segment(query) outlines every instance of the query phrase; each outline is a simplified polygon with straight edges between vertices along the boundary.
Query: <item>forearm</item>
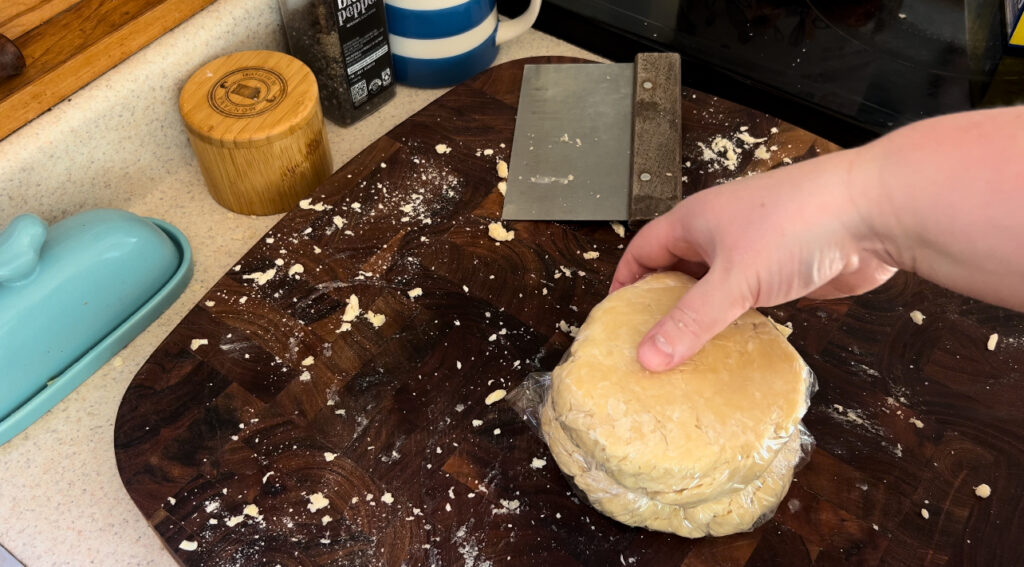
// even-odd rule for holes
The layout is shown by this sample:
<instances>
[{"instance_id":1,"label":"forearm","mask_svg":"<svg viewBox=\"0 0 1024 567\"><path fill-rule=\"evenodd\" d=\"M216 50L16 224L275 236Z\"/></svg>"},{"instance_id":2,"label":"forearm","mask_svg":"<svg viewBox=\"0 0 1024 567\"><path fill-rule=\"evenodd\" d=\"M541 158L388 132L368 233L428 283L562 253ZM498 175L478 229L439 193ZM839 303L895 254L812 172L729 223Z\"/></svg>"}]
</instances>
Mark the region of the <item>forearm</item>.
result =
<instances>
[{"instance_id":1,"label":"forearm","mask_svg":"<svg viewBox=\"0 0 1024 567\"><path fill-rule=\"evenodd\" d=\"M1024 122L1024 106L951 115L915 123L856 150L859 166L850 187L878 253L896 265L950 289L1000 305L1024 311Z\"/></svg>"}]
</instances>

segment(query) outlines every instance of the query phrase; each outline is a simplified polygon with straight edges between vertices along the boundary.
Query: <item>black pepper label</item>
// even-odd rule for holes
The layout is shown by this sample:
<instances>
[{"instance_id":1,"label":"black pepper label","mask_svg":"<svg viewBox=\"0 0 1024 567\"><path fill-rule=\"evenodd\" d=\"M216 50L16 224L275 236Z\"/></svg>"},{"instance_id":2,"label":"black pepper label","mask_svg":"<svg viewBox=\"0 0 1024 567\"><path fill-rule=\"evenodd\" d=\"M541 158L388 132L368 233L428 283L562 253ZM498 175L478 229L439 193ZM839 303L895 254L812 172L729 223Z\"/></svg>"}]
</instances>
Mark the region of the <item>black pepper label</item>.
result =
<instances>
[{"instance_id":1,"label":"black pepper label","mask_svg":"<svg viewBox=\"0 0 1024 567\"><path fill-rule=\"evenodd\" d=\"M249 117L264 114L279 105L287 95L287 83L283 76L273 70L261 67L245 67L231 71L219 79L209 92L208 101L211 107L220 114L230 117Z\"/></svg>"},{"instance_id":2,"label":"black pepper label","mask_svg":"<svg viewBox=\"0 0 1024 567\"><path fill-rule=\"evenodd\" d=\"M336 12L343 60L353 106L357 108L385 90L393 84L393 72L391 56L387 36L383 0L336 0Z\"/></svg>"}]
</instances>

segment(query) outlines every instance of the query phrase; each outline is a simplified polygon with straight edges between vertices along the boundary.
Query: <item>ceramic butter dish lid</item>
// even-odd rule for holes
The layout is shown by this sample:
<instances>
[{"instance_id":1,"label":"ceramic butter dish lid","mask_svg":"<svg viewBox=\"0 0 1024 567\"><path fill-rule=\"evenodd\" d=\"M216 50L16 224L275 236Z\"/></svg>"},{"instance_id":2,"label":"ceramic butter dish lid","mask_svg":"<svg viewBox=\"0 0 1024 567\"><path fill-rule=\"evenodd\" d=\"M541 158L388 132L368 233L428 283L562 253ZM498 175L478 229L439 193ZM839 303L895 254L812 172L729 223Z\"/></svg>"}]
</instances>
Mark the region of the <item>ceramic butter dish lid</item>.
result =
<instances>
[{"instance_id":1,"label":"ceramic butter dish lid","mask_svg":"<svg viewBox=\"0 0 1024 567\"><path fill-rule=\"evenodd\" d=\"M126 211L98 209L80 213L48 227L38 216L25 214L15 218L0 235L0 443L3 443L63 398L137 335L177 298L191 277L191 253L186 238L168 223L140 217Z\"/></svg>"}]
</instances>

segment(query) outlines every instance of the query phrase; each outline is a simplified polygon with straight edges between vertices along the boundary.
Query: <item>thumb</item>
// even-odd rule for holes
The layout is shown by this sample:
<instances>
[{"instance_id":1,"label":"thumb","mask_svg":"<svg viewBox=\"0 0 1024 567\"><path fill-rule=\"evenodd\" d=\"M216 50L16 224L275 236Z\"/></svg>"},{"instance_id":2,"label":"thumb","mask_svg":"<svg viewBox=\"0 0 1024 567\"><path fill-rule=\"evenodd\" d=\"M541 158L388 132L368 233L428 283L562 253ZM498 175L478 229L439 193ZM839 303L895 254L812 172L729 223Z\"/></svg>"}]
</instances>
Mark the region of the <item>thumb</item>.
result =
<instances>
[{"instance_id":1,"label":"thumb","mask_svg":"<svg viewBox=\"0 0 1024 567\"><path fill-rule=\"evenodd\" d=\"M638 362L652 372L660 372L675 367L691 357L711 339L746 311L754 306L750 291L739 278L724 276L721 270L712 269L685 294L667 315L660 320L642 339L638 348Z\"/></svg>"}]
</instances>

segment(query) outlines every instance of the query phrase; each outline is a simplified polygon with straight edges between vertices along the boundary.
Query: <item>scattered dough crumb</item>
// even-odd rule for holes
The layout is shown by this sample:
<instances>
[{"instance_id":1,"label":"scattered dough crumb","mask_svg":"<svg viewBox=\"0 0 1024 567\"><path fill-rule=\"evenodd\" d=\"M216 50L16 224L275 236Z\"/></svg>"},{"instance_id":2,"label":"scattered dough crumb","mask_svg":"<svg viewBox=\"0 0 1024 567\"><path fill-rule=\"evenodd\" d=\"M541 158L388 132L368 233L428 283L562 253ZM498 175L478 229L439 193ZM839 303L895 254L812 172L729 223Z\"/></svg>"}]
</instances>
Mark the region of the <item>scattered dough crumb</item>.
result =
<instances>
[{"instance_id":1,"label":"scattered dough crumb","mask_svg":"<svg viewBox=\"0 0 1024 567\"><path fill-rule=\"evenodd\" d=\"M496 166L496 170L499 177L504 179L508 177L508 164L503 160L498 160Z\"/></svg>"},{"instance_id":2,"label":"scattered dough crumb","mask_svg":"<svg viewBox=\"0 0 1024 567\"><path fill-rule=\"evenodd\" d=\"M915 418L910 418L908 421L912 424L916 426L918 428L923 428L924 424L919 420Z\"/></svg>"},{"instance_id":3,"label":"scattered dough crumb","mask_svg":"<svg viewBox=\"0 0 1024 567\"><path fill-rule=\"evenodd\" d=\"M341 217L337 215L335 215L332 220L336 227L340 228L339 229L344 227L346 221Z\"/></svg>"},{"instance_id":4,"label":"scattered dough crumb","mask_svg":"<svg viewBox=\"0 0 1024 567\"><path fill-rule=\"evenodd\" d=\"M334 460L336 458L337 454L330 452L324 452L323 455L326 462L330 462Z\"/></svg>"},{"instance_id":5,"label":"scattered dough crumb","mask_svg":"<svg viewBox=\"0 0 1024 567\"><path fill-rule=\"evenodd\" d=\"M473 427L478 427L482 425L483 423L483 421L478 419L473 419L472 422Z\"/></svg>"},{"instance_id":6,"label":"scattered dough crumb","mask_svg":"<svg viewBox=\"0 0 1024 567\"><path fill-rule=\"evenodd\" d=\"M299 380L303 382L310 381L311 379L311 374L307 371L303 371L300 375Z\"/></svg>"},{"instance_id":7,"label":"scattered dough crumb","mask_svg":"<svg viewBox=\"0 0 1024 567\"><path fill-rule=\"evenodd\" d=\"M394 502L394 498L390 492L385 492L381 497L381 501L385 503L390 505Z\"/></svg>"},{"instance_id":8,"label":"scattered dough crumb","mask_svg":"<svg viewBox=\"0 0 1024 567\"><path fill-rule=\"evenodd\" d=\"M179 543L179 548L185 551L195 551L198 547L197 541L188 540L184 540Z\"/></svg>"},{"instance_id":9,"label":"scattered dough crumb","mask_svg":"<svg viewBox=\"0 0 1024 567\"><path fill-rule=\"evenodd\" d=\"M307 356L301 363L302 366L309 366L313 364L314 362L314 357L312 356Z\"/></svg>"},{"instance_id":10,"label":"scattered dough crumb","mask_svg":"<svg viewBox=\"0 0 1024 567\"><path fill-rule=\"evenodd\" d=\"M761 160L767 160L771 158L771 154L768 150L764 145L760 145L756 149L754 153L754 157Z\"/></svg>"},{"instance_id":11,"label":"scattered dough crumb","mask_svg":"<svg viewBox=\"0 0 1024 567\"><path fill-rule=\"evenodd\" d=\"M503 389L497 389L488 395L485 399L485 405L491 405L503 399L506 395L507 391Z\"/></svg>"},{"instance_id":12,"label":"scattered dough crumb","mask_svg":"<svg viewBox=\"0 0 1024 567\"><path fill-rule=\"evenodd\" d=\"M276 273L276 269L274 267L263 272L255 272L243 275L242 278L254 280L257 285L263 285L272 278L273 278Z\"/></svg>"},{"instance_id":13,"label":"scattered dough crumb","mask_svg":"<svg viewBox=\"0 0 1024 567\"><path fill-rule=\"evenodd\" d=\"M746 131L743 131L735 136L740 140L749 145L751 145L765 141L768 138L756 138L752 136Z\"/></svg>"},{"instance_id":14,"label":"scattered dough crumb","mask_svg":"<svg viewBox=\"0 0 1024 567\"><path fill-rule=\"evenodd\" d=\"M329 209L334 207L324 204L323 202L313 203L311 198L307 198L299 201L300 208L309 210L313 210L319 212Z\"/></svg>"},{"instance_id":15,"label":"scattered dough crumb","mask_svg":"<svg viewBox=\"0 0 1024 567\"><path fill-rule=\"evenodd\" d=\"M625 238L625 228L622 224L618 222L612 221L610 224L614 232L621 238Z\"/></svg>"},{"instance_id":16,"label":"scattered dough crumb","mask_svg":"<svg viewBox=\"0 0 1024 567\"><path fill-rule=\"evenodd\" d=\"M201 346L208 345L209 343L208 339L200 339L198 338L191 341L191 350L195 351L197 349Z\"/></svg>"},{"instance_id":17,"label":"scattered dough crumb","mask_svg":"<svg viewBox=\"0 0 1024 567\"><path fill-rule=\"evenodd\" d=\"M259 509L257 505L253 504L248 504L243 510L243 514L255 518L259 518Z\"/></svg>"},{"instance_id":18,"label":"scattered dough crumb","mask_svg":"<svg viewBox=\"0 0 1024 567\"><path fill-rule=\"evenodd\" d=\"M442 144L437 144L435 147L435 151L439 154L445 154L450 153L451 149L451 148L446 145L447 144L440 143Z\"/></svg>"},{"instance_id":19,"label":"scattered dough crumb","mask_svg":"<svg viewBox=\"0 0 1024 567\"><path fill-rule=\"evenodd\" d=\"M501 429L499 428L495 428L493 431L493 435L495 435L496 436L501 434Z\"/></svg>"},{"instance_id":20,"label":"scattered dough crumb","mask_svg":"<svg viewBox=\"0 0 1024 567\"><path fill-rule=\"evenodd\" d=\"M989 351L994 351L997 345L999 337L998 333L994 333L989 336L989 338L987 343L987 347Z\"/></svg>"},{"instance_id":21,"label":"scattered dough crumb","mask_svg":"<svg viewBox=\"0 0 1024 567\"><path fill-rule=\"evenodd\" d=\"M211 300L208 300L204 302L204 305L208 307L212 307L215 306L215 302Z\"/></svg>"},{"instance_id":22,"label":"scattered dough crumb","mask_svg":"<svg viewBox=\"0 0 1024 567\"><path fill-rule=\"evenodd\" d=\"M359 305L358 297L354 294L352 294L349 299L341 320L349 322L354 321L361 311Z\"/></svg>"},{"instance_id":23,"label":"scattered dough crumb","mask_svg":"<svg viewBox=\"0 0 1024 567\"><path fill-rule=\"evenodd\" d=\"M294 264L288 271L288 276L293 276L304 272L304 266L301 264Z\"/></svg>"},{"instance_id":24,"label":"scattered dough crumb","mask_svg":"<svg viewBox=\"0 0 1024 567\"><path fill-rule=\"evenodd\" d=\"M985 484L981 484L974 488L975 494L979 497L983 499L988 498L991 494L991 489L989 485Z\"/></svg>"},{"instance_id":25,"label":"scattered dough crumb","mask_svg":"<svg viewBox=\"0 0 1024 567\"><path fill-rule=\"evenodd\" d=\"M910 317L914 323L918 325L922 325L925 317L919 310L915 310L910 313Z\"/></svg>"},{"instance_id":26,"label":"scattered dough crumb","mask_svg":"<svg viewBox=\"0 0 1024 567\"><path fill-rule=\"evenodd\" d=\"M322 524L326 526L327 524L333 520L333 518L329 515L324 515L321 519Z\"/></svg>"},{"instance_id":27,"label":"scattered dough crumb","mask_svg":"<svg viewBox=\"0 0 1024 567\"><path fill-rule=\"evenodd\" d=\"M930 515L927 509L923 508L922 508L920 512L922 517L925 519L929 519Z\"/></svg>"},{"instance_id":28,"label":"scattered dough crumb","mask_svg":"<svg viewBox=\"0 0 1024 567\"><path fill-rule=\"evenodd\" d=\"M375 328L380 328L384 324L386 320L386 316L382 314L378 314L371 311L367 311L365 315L365 319L371 323Z\"/></svg>"},{"instance_id":29,"label":"scattered dough crumb","mask_svg":"<svg viewBox=\"0 0 1024 567\"><path fill-rule=\"evenodd\" d=\"M595 259L599 257L600 253L596 251L590 251L583 253L583 258L589 260Z\"/></svg>"},{"instance_id":30,"label":"scattered dough crumb","mask_svg":"<svg viewBox=\"0 0 1024 567\"><path fill-rule=\"evenodd\" d=\"M421 296L422 296L423 292L421 288L417 287L407 292L409 297L411 298L415 298Z\"/></svg>"},{"instance_id":31,"label":"scattered dough crumb","mask_svg":"<svg viewBox=\"0 0 1024 567\"><path fill-rule=\"evenodd\" d=\"M238 524L244 520L244 515L236 515L238 516L233 516L224 523L229 527L233 527Z\"/></svg>"},{"instance_id":32,"label":"scattered dough crumb","mask_svg":"<svg viewBox=\"0 0 1024 567\"><path fill-rule=\"evenodd\" d=\"M531 462L530 467L534 469L538 469L543 468L546 464L546 460L539 458L533 458Z\"/></svg>"},{"instance_id":33,"label":"scattered dough crumb","mask_svg":"<svg viewBox=\"0 0 1024 567\"><path fill-rule=\"evenodd\" d=\"M507 183L506 181L502 181L497 184L498 191L499 190L502 195L506 195L507 187Z\"/></svg>"},{"instance_id":34,"label":"scattered dough crumb","mask_svg":"<svg viewBox=\"0 0 1024 567\"><path fill-rule=\"evenodd\" d=\"M514 230L507 230L498 222L493 222L488 225L488 236L498 242L510 241L514 238L515 232Z\"/></svg>"},{"instance_id":35,"label":"scattered dough crumb","mask_svg":"<svg viewBox=\"0 0 1024 567\"><path fill-rule=\"evenodd\" d=\"M307 506L310 512L315 512L329 505L329 500L322 495L324 494L317 492L308 497L309 503Z\"/></svg>"}]
</instances>

